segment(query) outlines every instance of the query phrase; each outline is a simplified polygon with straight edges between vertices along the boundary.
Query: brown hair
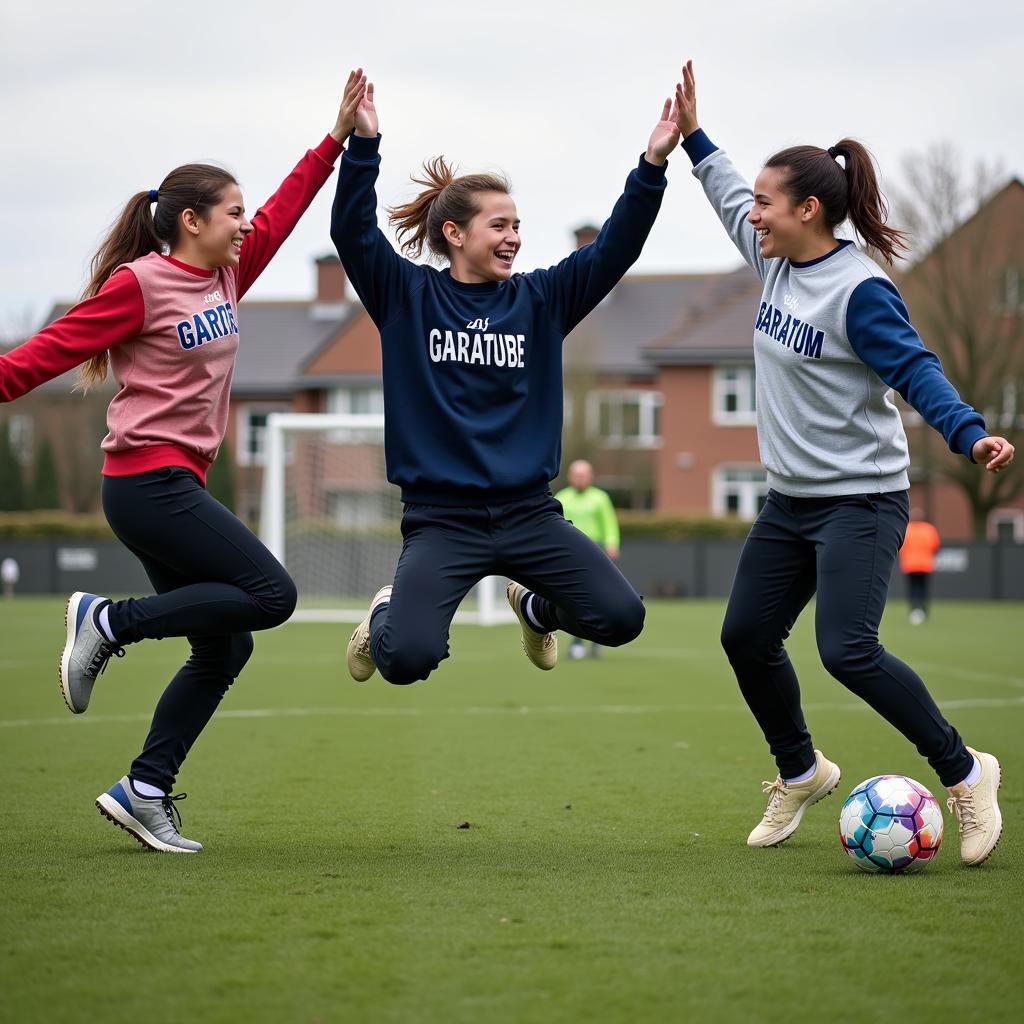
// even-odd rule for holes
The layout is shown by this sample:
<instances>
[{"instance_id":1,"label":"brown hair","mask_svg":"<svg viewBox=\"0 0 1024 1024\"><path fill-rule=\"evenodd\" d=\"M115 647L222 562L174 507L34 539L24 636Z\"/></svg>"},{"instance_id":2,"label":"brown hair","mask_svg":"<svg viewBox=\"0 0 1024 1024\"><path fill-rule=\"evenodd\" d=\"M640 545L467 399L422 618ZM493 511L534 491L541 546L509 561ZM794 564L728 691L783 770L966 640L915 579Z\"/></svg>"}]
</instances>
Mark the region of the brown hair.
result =
<instances>
[{"instance_id":1,"label":"brown hair","mask_svg":"<svg viewBox=\"0 0 1024 1024\"><path fill-rule=\"evenodd\" d=\"M178 240L181 213L190 208L201 217L221 201L226 187L238 181L225 169L205 164L188 164L176 168L167 175L154 195L151 191L137 192L129 201L92 258L90 280L83 293L83 298L93 297L118 267L149 253L172 249ZM105 380L109 356L105 350L88 361L81 370L76 386L84 390Z\"/></svg>"},{"instance_id":2,"label":"brown hair","mask_svg":"<svg viewBox=\"0 0 1024 1024\"><path fill-rule=\"evenodd\" d=\"M446 162L443 155L423 164L425 178L411 177L414 183L425 186L425 190L408 203L388 208L389 222L397 227L397 232L402 251L413 258L419 258L425 245L434 256L444 259L449 257L448 246L442 230L444 223L450 221L464 227L480 209L476 199L477 193L491 191L509 194L511 189L507 178L497 174L485 173L455 177L454 170Z\"/></svg>"},{"instance_id":3,"label":"brown hair","mask_svg":"<svg viewBox=\"0 0 1024 1024\"><path fill-rule=\"evenodd\" d=\"M827 226L832 230L848 218L865 243L877 250L890 266L900 250L907 250L906 233L886 225L888 206L881 192L871 154L864 145L850 138L845 138L827 150L808 145L788 148L771 156L764 166L784 169L781 186L795 206L812 195L821 203ZM838 155L845 158L845 169L837 162Z\"/></svg>"}]
</instances>

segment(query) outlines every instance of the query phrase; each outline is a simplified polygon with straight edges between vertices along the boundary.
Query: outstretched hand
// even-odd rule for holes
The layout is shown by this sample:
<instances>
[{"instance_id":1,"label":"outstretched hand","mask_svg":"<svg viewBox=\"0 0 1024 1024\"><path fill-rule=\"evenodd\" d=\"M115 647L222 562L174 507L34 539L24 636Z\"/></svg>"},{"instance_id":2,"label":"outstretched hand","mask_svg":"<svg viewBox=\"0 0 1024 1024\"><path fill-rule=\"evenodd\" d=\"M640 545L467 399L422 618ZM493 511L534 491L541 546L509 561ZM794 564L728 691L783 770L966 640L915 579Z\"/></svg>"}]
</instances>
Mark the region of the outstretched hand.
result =
<instances>
[{"instance_id":1,"label":"outstretched hand","mask_svg":"<svg viewBox=\"0 0 1024 1024\"><path fill-rule=\"evenodd\" d=\"M366 84L366 79L361 69L357 68L349 73L336 123L330 134L339 144L343 143L352 133L355 126L355 119L356 109L362 97Z\"/></svg>"},{"instance_id":2,"label":"outstretched hand","mask_svg":"<svg viewBox=\"0 0 1024 1024\"><path fill-rule=\"evenodd\" d=\"M994 436L988 436L981 439L974 444L971 454L974 461L980 465L983 464L986 470L997 473L1007 468L1013 461L1015 450L1013 445L1005 438Z\"/></svg>"},{"instance_id":3,"label":"outstretched hand","mask_svg":"<svg viewBox=\"0 0 1024 1024\"><path fill-rule=\"evenodd\" d=\"M673 102L666 98L660 119L651 134L645 156L647 162L657 165L664 164L670 153L675 149L679 142L679 132L676 122L676 114Z\"/></svg>"},{"instance_id":4,"label":"outstretched hand","mask_svg":"<svg viewBox=\"0 0 1024 1024\"><path fill-rule=\"evenodd\" d=\"M355 134L361 137L376 138L379 128L379 120L374 104L374 87L372 82L367 82L364 76L363 83L364 87L355 111Z\"/></svg>"},{"instance_id":5,"label":"outstretched hand","mask_svg":"<svg viewBox=\"0 0 1024 1024\"><path fill-rule=\"evenodd\" d=\"M693 63L691 58L682 68L683 82L676 85L675 100L676 123L683 138L687 137L699 128L696 109L695 77L693 71Z\"/></svg>"}]
</instances>

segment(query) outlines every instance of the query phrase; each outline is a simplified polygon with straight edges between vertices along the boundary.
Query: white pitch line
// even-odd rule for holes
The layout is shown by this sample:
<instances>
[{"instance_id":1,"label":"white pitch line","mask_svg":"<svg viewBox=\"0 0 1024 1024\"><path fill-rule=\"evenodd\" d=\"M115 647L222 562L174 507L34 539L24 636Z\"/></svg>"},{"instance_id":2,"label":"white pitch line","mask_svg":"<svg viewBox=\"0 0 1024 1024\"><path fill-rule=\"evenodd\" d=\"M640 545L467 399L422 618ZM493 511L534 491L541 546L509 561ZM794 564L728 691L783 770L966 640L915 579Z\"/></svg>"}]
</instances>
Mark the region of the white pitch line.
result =
<instances>
[{"instance_id":1,"label":"white pitch line","mask_svg":"<svg viewBox=\"0 0 1024 1024\"><path fill-rule=\"evenodd\" d=\"M743 704L661 704L657 705L605 705L587 706L565 705L446 708L387 708L379 707L357 708L331 707L223 710L217 713L217 719L260 719L316 717L418 717L434 715L463 716L512 716L578 714L606 714L639 715L674 713L723 713L748 712ZM139 714L72 716L0 720L0 728L21 728L86 724L96 725L147 722L152 718L151 713ZM1024 697L1014 698L977 698L939 702L939 707L957 710L1024 707ZM803 706L805 710L819 712L867 712L871 710L867 704L858 701L846 703L808 703Z\"/></svg>"}]
</instances>

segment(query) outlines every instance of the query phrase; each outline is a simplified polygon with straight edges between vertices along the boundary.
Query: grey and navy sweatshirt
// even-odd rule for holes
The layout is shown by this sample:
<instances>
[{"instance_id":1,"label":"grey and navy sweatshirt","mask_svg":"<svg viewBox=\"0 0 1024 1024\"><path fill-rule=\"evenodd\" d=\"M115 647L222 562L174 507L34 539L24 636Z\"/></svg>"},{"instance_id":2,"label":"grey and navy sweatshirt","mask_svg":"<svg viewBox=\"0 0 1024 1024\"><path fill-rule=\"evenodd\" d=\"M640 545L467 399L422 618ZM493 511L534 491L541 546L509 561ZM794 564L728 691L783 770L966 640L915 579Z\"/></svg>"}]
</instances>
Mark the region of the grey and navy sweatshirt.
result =
<instances>
[{"instance_id":1,"label":"grey and navy sweatshirt","mask_svg":"<svg viewBox=\"0 0 1024 1024\"><path fill-rule=\"evenodd\" d=\"M715 147L701 129L682 141L706 194L738 250L763 282L762 299L755 318L754 335L758 439L770 486L784 494L803 498L907 490L909 457L905 430L890 393L894 389L944 438L952 450L969 458L973 445L987 433L982 415L965 403L945 377L937 356L924 347L897 288L878 266L846 239L823 257L805 262L761 257L756 230L746 219L753 205L752 190L723 151Z\"/></svg>"},{"instance_id":2,"label":"grey and navy sweatshirt","mask_svg":"<svg viewBox=\"0 0 1024 1024\"><path fill-rule=\"evenodd\" d=\"M644 160L628 175L623 193L597 238L550 268L512 276L508 281L468 284L454 280L449 271L413 263L399 256L378 226L375 187L380 165L379 140L352 136L342 160L332 218L331 235L350 280L381 335L385 413L385 448L388 480L400 485L404 502L450 506L496 504L544 494L560 468L563 407L562 348L563 338L607 295L639 255L659 209L666 184L665 169Z\"/></svg>"}]
</instances>

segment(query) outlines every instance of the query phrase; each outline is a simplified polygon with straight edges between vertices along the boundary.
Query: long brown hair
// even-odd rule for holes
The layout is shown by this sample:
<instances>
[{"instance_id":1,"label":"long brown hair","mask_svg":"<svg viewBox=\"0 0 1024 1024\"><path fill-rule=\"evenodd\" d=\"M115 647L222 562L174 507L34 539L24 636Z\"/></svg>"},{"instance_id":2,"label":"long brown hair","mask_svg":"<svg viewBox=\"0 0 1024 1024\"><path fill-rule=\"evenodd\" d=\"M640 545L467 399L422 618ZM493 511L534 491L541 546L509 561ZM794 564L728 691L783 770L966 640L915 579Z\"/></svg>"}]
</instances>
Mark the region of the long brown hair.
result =
<instances>
[{"instance_id":1,"label":"long brown hair","mask_svg":"<svg viewBox=\"0 0 1024 1024\"><path fill-rule=\"evenodd\" d=\"M492 191L509 194L511 189L509 181L501 175L489 173L455 176L453 168L447 164L442 155L423 164L424 178L411 177L414 183L426 188L408 203L388 208L389 222L397 227L397 232L402 251L414 258L419 258L425 245L434 256L445 260L449 256L448 245L442 230L444 223L451 221L464 228L479 211L476 195L481 192Z\"/></svg>"},{"instance_id":2,"label":"long brown hair","mask_svg":"<svg viewBox=\"0 0 1024 1024\"><path fill-rule=\"evenodd\" d=\"M853 139L845 138L827 150L810 145L791 147L771 156L764 166L783 169L781 186L795 206L811 196L815 196L821 204L827 226L832 230L848 218L864 242L879 252L890 266L901 251L907 250L906 233L887 225L888 206L880 188L871 154L864 145ZM838 156L844 157L845 168L838 163Z\"/></svg>"},{"instance_id":3,"label":"long brown hair","mask_svg":"<svg viewBox=\"0 0 1024 1024\"><path fill-rule=\"evenodd\" d=\"M89 282L83 293L83 298L93 297L118 267L149 253L172 249L178 240L181 213L190 208L201 217L220 202L227 186L238 183L229 172L213 165L187 164L174 169L165 178L154 195L149 191L139 192L132 196L91 260ZM76 386L84 390L105 380L108 364L108 353L104 351L91 359L83 366Z\"/></svg>"}]
</instances>

